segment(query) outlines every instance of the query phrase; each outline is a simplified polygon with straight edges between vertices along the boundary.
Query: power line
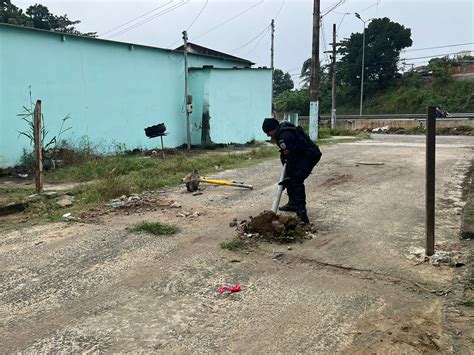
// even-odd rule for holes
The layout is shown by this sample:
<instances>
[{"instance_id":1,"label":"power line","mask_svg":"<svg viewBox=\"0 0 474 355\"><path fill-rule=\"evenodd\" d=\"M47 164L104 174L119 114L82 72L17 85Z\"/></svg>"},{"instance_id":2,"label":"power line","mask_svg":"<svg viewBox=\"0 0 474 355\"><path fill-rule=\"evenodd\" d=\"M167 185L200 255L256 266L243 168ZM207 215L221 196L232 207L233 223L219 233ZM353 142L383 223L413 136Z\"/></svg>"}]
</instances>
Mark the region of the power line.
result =
<instances>
[{"instance_id":1,"label":"power line","mask_svg":"<svg viewBox=\"0 0 474 355\"><path fill-rule=\"evenodd\" d=\"M449 45L442 46L430 47L415 49L410 49L402 50L402 52L415 51L428 50L433 49L444 48L460 46L469 45L474 44L474 42L469 42L471 43L465 43Z\"/></svg>"},{"instance_id":2,"label":"power line","mask_svg":"<svg viewBox=\"0 0 474 355\"><path fill-rule=\"evenodd\" d=\"M181 0L179 3L172 6L152 16L125 29L117 33L110 36L108 38L112 38L127 32L136 28L168 13L177 9L178 8L183 6L187 4L191 0Z\"/></svg>"},{"instance_id":3,"label":"power line","mask_svg":"<svg viewBox=\"0 0 474 355\"><path fill-rule=\"evenodd\" d=\"M320 12L322 13L321 18L322 18L328 14L333 11L338 7L343 4L347 0L339 0L337 3L327 8Z\"/></svg>"},{"instance_id":4,"label":"power line","mask_svg":"<svg viewBox=\"0 0 474 355\"><path fill-rule=\"evenodd\" d=\"M327 47L325 37L324 22L321 18L321 29L322 34L321 36L323 44L324 50L324 54L326 58L326 60L329 64L330 60L327 51Z\"/></svg>"},{"instance_id":5,"label":"power line","mask_svg":"<svg viewBox=\"0 0 474 355\"><path fill-rule=\"evenodd\" d=\"M237 14L228 19L224 21L218 25L199 35L193 38L192 40L195 40L217 29L231 21L240 16L246 13L256 7L262 4L265 0L262 0L256 4L253 5Z\"/></svg>"},{"instance_id":6,"label":"power line","mask_svg":"<svg viewBox=\"0 0 474 355\"><path fill-rule=\"evenodd\" d=\"M336 32L338 33L339 31L340 26L341 26L344 19L346 15L350 15L350 13L346 12L348 13L344 13L340 22L337 28Z\"/></svg>"},{"instance_id":7,"label":"power line","mask_svg":"<svg viewBox=\"0 0 474 355\"><path fill-rule=\"evenodd\" d=\"M233 51L237 51L245 47L251 43L256 40L261 36L264 35L267 30L268 30L269 26L266 26L262 31L250 40L244 44L239 47L232 50Z\"/></svg>"},{"instance_id":8,"label":"power line","mask_svg":"<svg viewBox=\"0 0 474 355\"><path fill-rule=\"evenodd\" d=\"M201 9L197 16L196 17L189 26L186 30L187 32L190 29L200 16L206 7L209 1L210 0L206 0L205 4L204 5Z\"/></svg>"},{"instance_id":9,"label":"power line","mask_svg":"<svg viewBox=\"0 0 474 355\"><path fill-rule=\"evenodd\" d=\"M252 53L258 46L261 41L265 36L262 35L259 39L255 45L250 51L245 54L245 56L251 55L249 54ZM267 27L267 32L264 33L267 33L270 27Z\"/></svg>"},{"instance_id":10,"label":"power line","mask_svg":"<svg viewBox=\"0 0 474 355\"><path fill-rule=\"evenodd\" d=\"M206 7L208 3L209 0L206 0L205 4L204 5L201 9L197 16L196 17L188 27L186 30L187 32L190 29L200 16ZM167 46L167 48L171 48L172 47L176 44L180 42L181 41L180 39Z\"/></svg>"},{"instance_id":11,"label":"power line","mask_svg":"<svg viewBox=\"0 0 474 355\"><path fill-rule=\"evenodd\" d=\"M166 6L174 1L172 0L170 0L170 1L153 9L126 22L124 24L120 25L108 30L101 34L103 36L108 33L112 32L115 30L133 22L136 20L141 18L160 9L165 6Z\"/></svg>"},{"instance_id":12,"label":"power line","mask_svg":"<svg viewBox=\"0 0 474 355\"><path fill-rule=\"evenodd\" d=\"M404 58L400 60L412 60L416 59L431 58L435 58L444 57L450 55L457 54L457 52L451 52L453 53L439 54L438 54L434 56L426 56L410 58Z\"/></svg>"},{"instance_id":13,"label":"power line","mask_svg":"<svg viewBox=\"0 0 474 355\"><path fill-rule=\"evenodd\" d=\"M283 0L281 5L275 17L274 16L275 21L279 16L281 12L286 1L287 0Z\"/></svg>"}]
</instances>

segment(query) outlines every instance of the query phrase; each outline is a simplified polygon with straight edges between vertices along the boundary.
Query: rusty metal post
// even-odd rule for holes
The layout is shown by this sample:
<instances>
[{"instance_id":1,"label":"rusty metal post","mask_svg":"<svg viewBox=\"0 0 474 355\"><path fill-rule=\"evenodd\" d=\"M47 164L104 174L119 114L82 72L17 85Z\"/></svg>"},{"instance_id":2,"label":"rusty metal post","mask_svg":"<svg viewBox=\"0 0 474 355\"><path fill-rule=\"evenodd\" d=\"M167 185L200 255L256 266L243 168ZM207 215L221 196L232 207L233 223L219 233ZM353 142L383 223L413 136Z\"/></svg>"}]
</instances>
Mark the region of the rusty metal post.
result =
<instances>
[{"instance_id":1,"label":"rusty metal post","mask_svg":"<svg viewBox=\"0 0 474 355\"><path fill-rule=\"evenodd\" d=\"M34 111L34 135L35 157L35 178L36 192L40 194L43 193L43 178L42 173L43 169L42 156L42 130L41 123L42 125L41 114L41 100L37 100Z\"/></svg>"},{"instance_id":2,"label":"rusty metal post","mask_svg":"<svg viewBox=\"0 0 474 355\"><path fill-rule=\"evenodd\" d=\"M163 137L162 135L160 136L161 142L161 147L162 155L162 159L165 159L165 155L163 141Z\"/></svg>"},{"instance_id":3,"label":"rusty metal post","mask_svg":"<svg viewBox=\"0 0 474 355\"><path fill-rule=\"evenodd\" d=\"M426 248L425 252L427 256L433 255L435 251L435 165L436 121L436 108L431 106L427 109L426 132L426 210Z\"/></svg>"}]
</instances>

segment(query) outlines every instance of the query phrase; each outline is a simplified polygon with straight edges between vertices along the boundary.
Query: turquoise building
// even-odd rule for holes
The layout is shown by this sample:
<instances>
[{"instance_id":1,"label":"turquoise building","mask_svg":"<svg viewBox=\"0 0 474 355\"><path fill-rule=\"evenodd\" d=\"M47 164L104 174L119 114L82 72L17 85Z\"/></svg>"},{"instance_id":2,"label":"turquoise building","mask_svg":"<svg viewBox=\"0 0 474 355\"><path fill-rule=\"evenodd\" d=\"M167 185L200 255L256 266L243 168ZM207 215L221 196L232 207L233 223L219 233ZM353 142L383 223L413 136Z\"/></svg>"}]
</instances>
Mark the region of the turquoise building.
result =
<instances>
[{"instance_id":1,"label":"turquoise building","mask_svg":"<svg viewBox=\"0 0 474 355\"><path fill-rule=\"evenodd\" d=\"M0 24L0 167L14 166L21 156L23 149L32 150L31 143L17 132L28 130L26 123L17 116L32 101L41 100L45 124L50 139L58 133L63 119L68 114L71 118L65 125L72 127L61 138L75 144L85 139L105 152L112 152L118 144L128 149L157 147L159 142L155 139L148 139L144 133L144 128L159 123L165 123L168 134L164 139L165 147L177 147L187 143L184 57L182 49L173 50L71 35L15 26ZM271 115L271 68L253 68L250 61L189 43L188 50L188 93L192 96L193 108L190 118L192 145L202 145L208 143L245 143L252 140L262 140L266 138L260 129L262 120Z\"/></svg>"}]
</instances>

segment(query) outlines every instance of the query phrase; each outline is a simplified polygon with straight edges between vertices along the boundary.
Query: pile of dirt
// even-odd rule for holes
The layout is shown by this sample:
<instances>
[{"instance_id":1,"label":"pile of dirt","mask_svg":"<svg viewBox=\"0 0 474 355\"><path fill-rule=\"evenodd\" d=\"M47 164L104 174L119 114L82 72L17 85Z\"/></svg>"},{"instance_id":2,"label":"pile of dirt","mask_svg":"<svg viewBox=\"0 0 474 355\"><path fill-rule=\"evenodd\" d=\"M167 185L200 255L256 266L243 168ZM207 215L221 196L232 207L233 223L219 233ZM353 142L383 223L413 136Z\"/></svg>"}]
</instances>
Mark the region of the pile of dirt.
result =
<instances>
[{"instance_id":1,"label":"pile of dirt","mask_svg":"<svg viewBox=\"0 0 474 355\"><path fill-rule=\"evenodd\" d=\"M234 226L236 226L239 233L238 238L242 241L260 241L273 242L285 244L288 243L301 242L306 239L310 239L312 233L316 233L316 230L310 225L305 225L293 216L285 215L278 215L270 211L264 211L264 212L254 217L250 217L249 221L244 220L239 223L234 219Z\"/></svg>"}]
</instances>

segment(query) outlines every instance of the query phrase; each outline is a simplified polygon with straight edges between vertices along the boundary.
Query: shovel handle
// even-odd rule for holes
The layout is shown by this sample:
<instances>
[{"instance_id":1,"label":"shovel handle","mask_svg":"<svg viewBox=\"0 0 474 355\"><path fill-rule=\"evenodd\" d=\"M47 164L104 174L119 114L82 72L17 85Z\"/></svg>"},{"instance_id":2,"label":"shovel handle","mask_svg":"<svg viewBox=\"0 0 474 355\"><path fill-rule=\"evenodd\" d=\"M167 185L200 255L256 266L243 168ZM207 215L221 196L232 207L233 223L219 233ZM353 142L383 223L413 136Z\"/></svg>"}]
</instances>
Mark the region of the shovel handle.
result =
<instances>
[{"instance_id":1,"label":"shovel handle","mask_svg":"<svg viewBox=\"0 0 474 355\"><path fill-rule=\"evenodd\" d=\"M198 181L205 183L228 186L240 187L242 188L253 189L253 186L245 183L231 180L220 180L212 179L202 178Z\"/></svg>"},{"instance_id":2,"label":"shovel handle","mask_svg":"<svg viewBox=\"0 0 474 355\"><path fill-rule=\"evenodd\" d=\"M282 185L278 185L277 191L274 199L272 207L272 211L276 214L280 203L282 193L284 188ZM283 166L282 173L279 181L281 182L285 177L286 175L286 162Z\"/></svg>"}]
</instances>

